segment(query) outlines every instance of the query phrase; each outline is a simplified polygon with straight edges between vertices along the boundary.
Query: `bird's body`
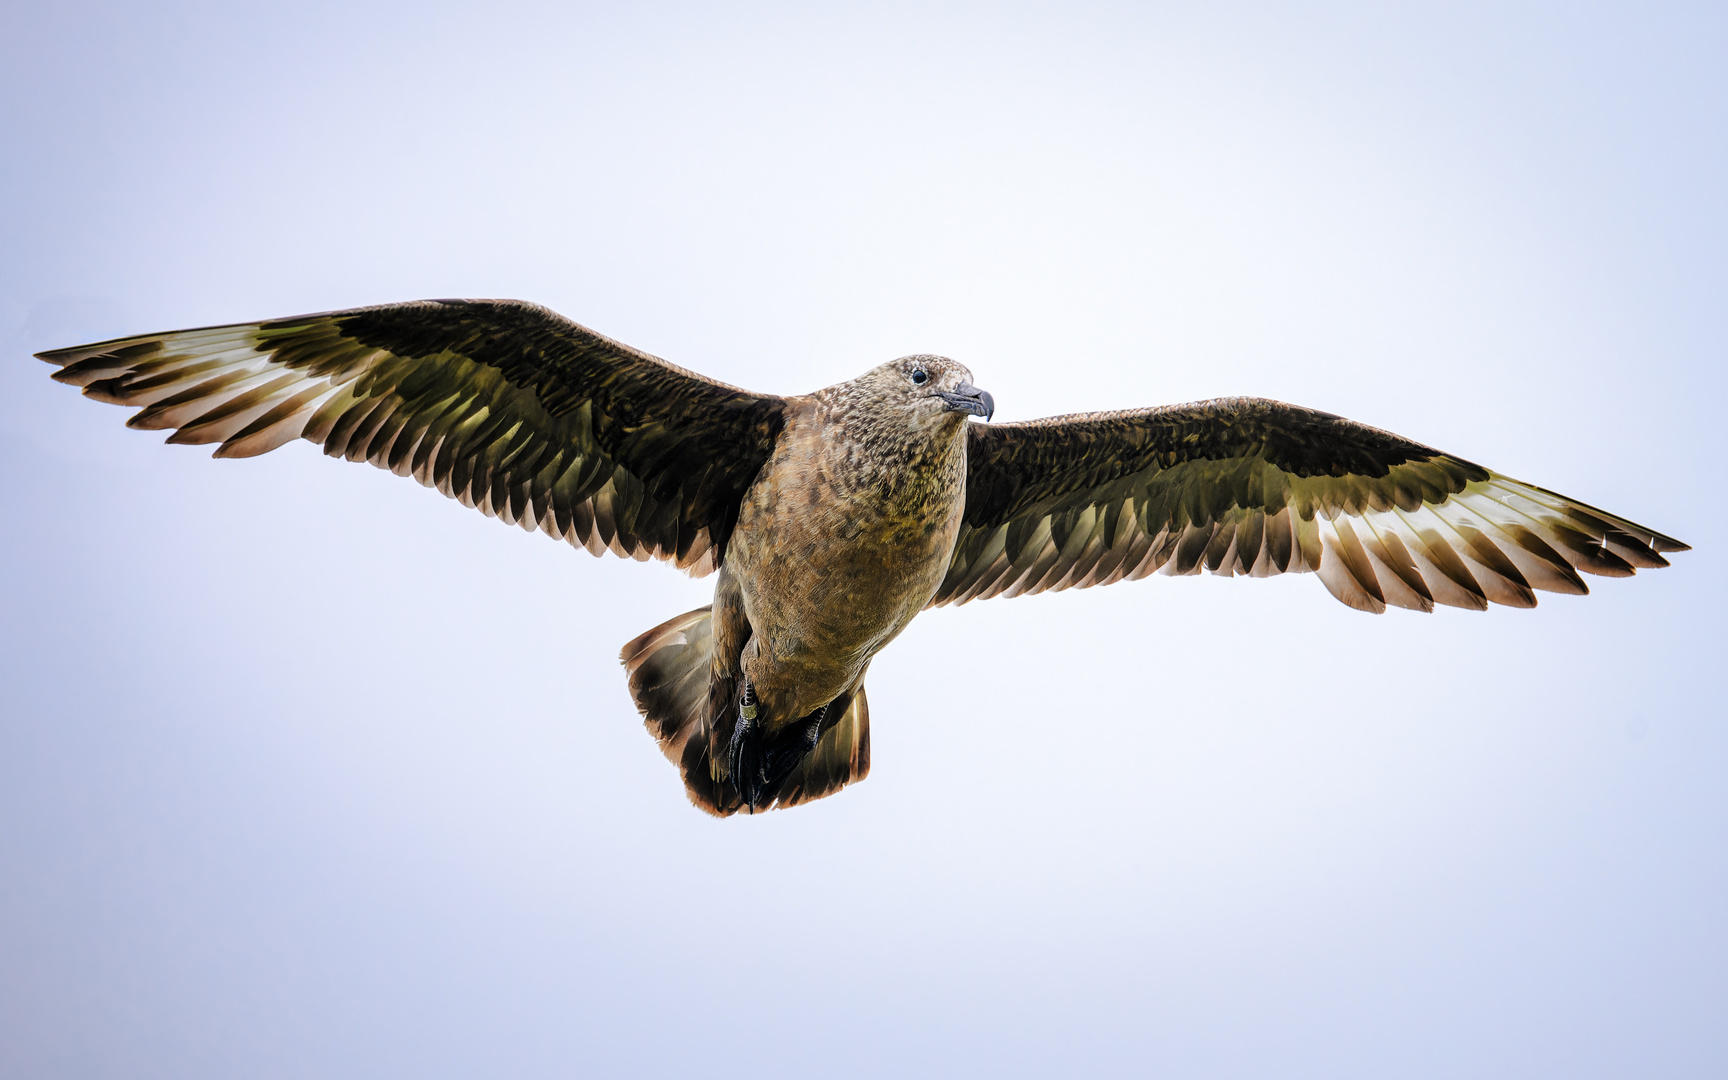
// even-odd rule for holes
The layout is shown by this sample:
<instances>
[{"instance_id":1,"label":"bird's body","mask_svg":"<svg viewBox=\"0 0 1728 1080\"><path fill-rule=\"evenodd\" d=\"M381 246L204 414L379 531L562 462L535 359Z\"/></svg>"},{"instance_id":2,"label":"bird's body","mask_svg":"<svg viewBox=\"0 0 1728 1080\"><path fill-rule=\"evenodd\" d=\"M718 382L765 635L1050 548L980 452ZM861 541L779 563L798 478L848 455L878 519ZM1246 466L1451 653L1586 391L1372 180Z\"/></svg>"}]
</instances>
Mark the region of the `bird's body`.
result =
<instances>
[{"instance_id":1,"label":"bird's body","mask_svg":"<svg viewBox=\"0 0 1728 1080\"><path fill-rule=\"evenodd\" d=\"M1158 573L1272 574L1313 571L1340 601L1363 610L1535 606L1535 590L1586 593L1580 572L1626 577L1686 545L1629 521L1381 430L1284 403L1246 397L1008 424L968 423L994 410L962 364L937 356L908 356L809 395L764 396L712 381L596 334L539 307L513 301L430 301L138 337L40 354L92 398L142 407L129 426L174 429L170 442L218 443L217 456L251 456L304 437L331 454L390 468L493 515L599 553L663 559L697 575L718 571L712 605L661 623L622 650L634 702L697 805L716 815L804 803L863 778L870 764L865 676L871 660L927 606L1096 585Z\"/></svg>"},{"instance_id":2,"label":"bird's body","mask_svg":"<svg viewBox=\"0 0 1728 1080\"><path fill-rule=\"evenodd\" d=\"M902 631L928 603L945 575L965 503L965 414L945 409L929 417L882 407L883 391L862 380L791 401L777 449L748 491L726 552L723 573L736 583L743 614L753 632L742 666L767 714L780 721L808 715L851 687L874 655ZM874 382L901 381L898 365L889 365ZM937 371L938 357L908 360Z\"/></svg>"}]
</instances>

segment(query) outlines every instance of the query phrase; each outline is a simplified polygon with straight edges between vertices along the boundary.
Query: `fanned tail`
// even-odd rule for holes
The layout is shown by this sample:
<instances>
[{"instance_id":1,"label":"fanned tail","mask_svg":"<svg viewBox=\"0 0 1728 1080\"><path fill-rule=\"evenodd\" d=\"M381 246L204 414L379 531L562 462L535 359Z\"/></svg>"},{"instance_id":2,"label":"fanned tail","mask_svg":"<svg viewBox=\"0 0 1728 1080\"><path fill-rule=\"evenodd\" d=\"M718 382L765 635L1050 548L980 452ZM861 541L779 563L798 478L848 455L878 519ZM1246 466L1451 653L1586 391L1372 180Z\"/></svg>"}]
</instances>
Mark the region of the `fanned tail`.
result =
<instances>
[{"instance_id":1,"label":"fanned tail","mask_svg":"<svg viewBox=\"0 0 1728 1080\"><path fill-rule=\"evenodd\" d=\"M745 807L742 797L726 775L725 740L715 742L715 726L725 727L721 734L730 738L729 716L716 723L713 714L733 699L729 688L710 694L713 645L710 607L703 607L664 622L627 643L620 652L633 700L667 759L679 767L691 803L711 814L725 817ZM780 784L773 800L757 809L784 808L821 798L865 777L870 761L867 701L860 683L838 720L825 725L817 744Z\"/></svg>"}]
</instances>

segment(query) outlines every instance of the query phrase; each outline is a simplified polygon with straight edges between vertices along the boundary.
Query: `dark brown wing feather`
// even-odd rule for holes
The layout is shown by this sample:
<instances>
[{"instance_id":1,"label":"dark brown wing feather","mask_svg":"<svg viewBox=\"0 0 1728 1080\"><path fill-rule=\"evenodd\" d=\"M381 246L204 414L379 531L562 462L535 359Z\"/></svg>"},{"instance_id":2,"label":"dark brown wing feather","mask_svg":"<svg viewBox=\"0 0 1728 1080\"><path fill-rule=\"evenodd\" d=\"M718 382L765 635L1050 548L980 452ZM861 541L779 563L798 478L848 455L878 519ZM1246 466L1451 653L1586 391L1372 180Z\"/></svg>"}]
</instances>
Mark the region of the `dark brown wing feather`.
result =
<instances>
[{"instance_id":1,"label":"dark brown wing feather","mask_svg":"<svg viewBox=\"0 0 1728 1080\"><path fill-rule=\"evenodd\" d=\"M949 571L932 604L1111 583L1156 572L1266 575L1314 570L1337 599L1362 610L1383 611L1387 604L1422 610L1441 604L1482 610L1489 602L1533 607L1535 590L1585 593L1578 571L1615 576L1667 564L1658 552L1684 550L1686 545L1641 526L1390 433L1328 414L1264 399L1232 398L1150 409L1065 416L1018 424L970 426L967 506Z\"/></svg>"},{"instance_id":2,"label":"dark brown wing feather","mask_svg":"<svg viewBox=\"0 0 1728 1080\"><path fill-rule=\"evenodd\" d=\"M494 516L587 548L642 559L659 556L700 575L717 566L742 494L772 450L785 402L709 380L588 330L540 306L517 301L445 300L400 304L137 337L38 354L63 368L54 377L102 401L142 407L128 426L174 430L168 442L216 444L219 458L263 454L297 437L319 443L328 454L389 468Z\"/></svg>"}]
</instances>

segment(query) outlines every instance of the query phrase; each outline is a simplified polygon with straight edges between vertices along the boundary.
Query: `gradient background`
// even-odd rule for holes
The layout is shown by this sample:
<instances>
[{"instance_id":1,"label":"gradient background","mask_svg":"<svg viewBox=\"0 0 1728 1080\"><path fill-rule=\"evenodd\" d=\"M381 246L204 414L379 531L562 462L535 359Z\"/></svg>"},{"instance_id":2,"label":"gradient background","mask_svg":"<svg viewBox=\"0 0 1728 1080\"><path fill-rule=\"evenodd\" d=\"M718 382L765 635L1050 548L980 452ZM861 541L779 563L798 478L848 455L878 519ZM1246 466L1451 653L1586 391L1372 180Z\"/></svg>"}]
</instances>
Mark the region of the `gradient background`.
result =
<instances>
[{"instance_id":1,"label":"gradient background","mask_svg":"<svg viewBox=\"0 0 1728 1080\"><path fill-rule=\"evenodd\" d=\"M10 3L0 10L0 686L0 1074L10 1077L760 1076L1713 1077L1728 1075L1728 713L1721 701L1723 355L1728 341L1728 19L1721 4L1634 4L877 6L816 15L798 6L547 6ZM1176 579L946 609L922 617L872 668L875 768L866 784L799 811L718 822L695 812L634 714L615 657L621 643L709 594L666 567L597 559L496 523L384 472L324 459L308 443L234 463L122 428L126 414L52 383L29 352L106 337L431 296L521 296L714 377L768 391L808 391L914 350L966 361L1009 419L1236 394L1273 395L1387 427L1690 540L1676 566L1520 612L1360 615L1332 601L1316 579Z\"/></svg>"}]
</instances>

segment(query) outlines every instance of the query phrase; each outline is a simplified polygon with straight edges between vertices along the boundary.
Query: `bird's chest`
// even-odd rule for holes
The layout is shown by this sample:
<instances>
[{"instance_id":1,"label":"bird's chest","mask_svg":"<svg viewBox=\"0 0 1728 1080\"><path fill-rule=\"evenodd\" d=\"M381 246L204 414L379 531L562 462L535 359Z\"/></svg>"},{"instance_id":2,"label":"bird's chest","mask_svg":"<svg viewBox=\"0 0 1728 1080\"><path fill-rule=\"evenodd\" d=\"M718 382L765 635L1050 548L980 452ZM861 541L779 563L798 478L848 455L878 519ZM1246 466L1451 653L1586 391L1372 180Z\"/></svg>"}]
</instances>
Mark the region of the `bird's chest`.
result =
<instances>
[{"instance_id":1,"label":"bird's chest","mask_svg":"<svg viewBox=\"0 0 1728 1080\"><path fill-rule=\"evenodd\" d=\"M965 458L961 442L897 456L876 454L866 459L815 441L788 446L766 469L744 504L728 550L727 563L743 587L746 610L754 632L782 663L855 669L902 630L933 595L946 571L963 510Z\"/></svg>"}]
</instances>

